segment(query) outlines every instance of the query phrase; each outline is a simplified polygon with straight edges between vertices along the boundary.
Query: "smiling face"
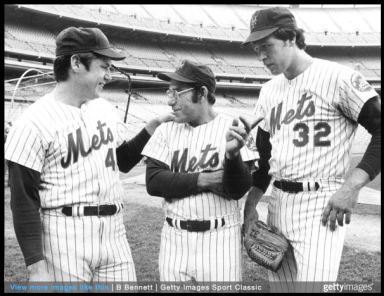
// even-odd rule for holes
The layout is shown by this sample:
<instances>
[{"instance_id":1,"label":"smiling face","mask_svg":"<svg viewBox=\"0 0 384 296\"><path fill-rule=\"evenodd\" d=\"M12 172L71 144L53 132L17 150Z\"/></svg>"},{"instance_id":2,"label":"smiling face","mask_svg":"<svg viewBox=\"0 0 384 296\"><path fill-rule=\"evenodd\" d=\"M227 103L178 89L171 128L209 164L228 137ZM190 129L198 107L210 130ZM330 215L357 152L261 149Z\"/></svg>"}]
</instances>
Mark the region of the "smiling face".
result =
<instances>
[{"instance_id":1,"label":"smiling face","mask_svg":"<svg viewBox=\"0 0 384 296\"><path fill-rule=\"evenodd\" d=\"M262 40L256 42L252 42L252 46L256 54L257 59L261 61L270 71L274 75L278 75L282 73L286 73L290 69L293 53L293 49L292 42L289 40L284 41L276 38L272 34L270 36Z\"/></svg>"},{"instance_id":2,"label":"smiling face","mask_svg":"<svg viewBox=\"0 0 384 296\"><path fill-rule=\"evenodd\" d=\"M111 80L110 68L111 66L111 58L97 57L92 60L89 66L88 71L85 66L81 65L80 71L77 77L82 87L82 92L85 99L92 99L100 97L103 90L105 84Z\"/></svg>"}]
</instances>

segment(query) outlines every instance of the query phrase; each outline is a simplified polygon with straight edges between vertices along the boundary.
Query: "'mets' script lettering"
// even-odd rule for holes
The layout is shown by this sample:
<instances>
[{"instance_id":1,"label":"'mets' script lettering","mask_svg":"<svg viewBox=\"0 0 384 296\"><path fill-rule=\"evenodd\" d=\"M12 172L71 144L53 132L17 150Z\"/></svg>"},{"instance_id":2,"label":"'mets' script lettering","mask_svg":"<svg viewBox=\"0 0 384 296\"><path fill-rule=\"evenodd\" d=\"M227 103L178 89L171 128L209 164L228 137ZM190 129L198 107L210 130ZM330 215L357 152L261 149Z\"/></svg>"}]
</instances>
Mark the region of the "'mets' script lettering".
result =
<instances>
[{"instance_id":1,"label":"'mets' script lettering","mask_svg":"<svg viewBox=\"0 0 384 296\"><path fill-rule=\"evenodd\" d=\"M198 167L204 169L208 167L215 168L219 163L219 156L218 152L213 153L211 157L207 160L207 156L210 151L214 151L218 148L211 148L211 144L208 144L205 149L201 150L202 155L199 161L196 157L192 157L187 165L187 160L188 150L189 149L185 148L182 155L180 159L179 158L180 149L174 152L171 164L172 171L185 173L190 172L195 172Z\"/></svg>"},{"instance_id":2,"label":"'mets' script lettering","mask_svg":"<svg viewBox=\"0 0 384 296\"><path fill-rule=\"evenodd\" d=\"M106 144L110 142L113 142L114 138L111 131L108 127L105 135L103 128L107 124L105 123L102 124L99 120L97 128L99 131L100 135L93 135L90 148L86 152L84 146L81 128L76 130L76 140L75 142L73 133L68 134L68 154L66 159L64 158L61 159L61 164L63 168L67 168L70 164L72 159L73 154L73 163L76 163L78 161L79 151L82 157L86 157L90 154L92 150L99 150L102 144Z\"/></svg>"},{"instance_id":3,"label":"'mets' script lettering","mask_svg":"<svg viewBox=\"0 0 384 296\"><path fill-rule=\"evenodd\" d=\"M305 117L303 116L309 117L313 116L315 112L315 106L313 101L309 101L307 106L303 111L304 103L312 98L312 95L307 97L307 94L304 94L298 102L297 110L289 109L281 121L281 114L283 102L280 103L277 107L277 112L273 106L271 113L270 122L270 126L271 136L273 136L275 132L276 128L280 130L282 124L287 124L291 123L295 119L301 119Z\"/></svg>"}]
</instances>

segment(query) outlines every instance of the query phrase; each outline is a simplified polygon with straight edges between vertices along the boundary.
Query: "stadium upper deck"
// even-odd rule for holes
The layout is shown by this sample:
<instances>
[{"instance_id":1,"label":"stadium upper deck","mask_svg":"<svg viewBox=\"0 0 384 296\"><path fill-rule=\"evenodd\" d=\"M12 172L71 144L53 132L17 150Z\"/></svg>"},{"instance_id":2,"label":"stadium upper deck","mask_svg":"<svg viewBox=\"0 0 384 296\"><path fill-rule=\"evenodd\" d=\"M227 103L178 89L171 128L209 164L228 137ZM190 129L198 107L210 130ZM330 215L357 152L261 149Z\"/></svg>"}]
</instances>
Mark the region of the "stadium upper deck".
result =
<instances>
[{"instance_id":1,"label":"stadium upper deck","mask_svg":"<svg viewBox=\"0 0 384 296\"><path fill-rule=\"evenodd\" d=\"M43 69L50 66L54 57L55 37L59 31L68 26L99 26L106 33L112 44L126 55L126 59L116 65L133 72L148 76L147 81L155 80L156 73L165 70L172 70L185 58L208 64L213 69L219 81L233 83L240 82L244 88L252 85L258 87L270 78L270 72L255 58L251 49L240 49L239 46L249 33L248 22L253 12L262 7L242 5L57 5L5 5L5 48L6 66L15 68L21 65L20 61L26 62ZM376 80L381 78L380 23L380 8L330 9L292 8L300 27L305 28L309 54L316 57L334 60L360 71L368 78ZM333 47L342 46L342 50Z\"/></svg>"},{"instance_id":2,"label":"stadium upper deck","mask_svg":"<svg viewBox=\"0 0 384 296\"><path fill-rule=\"evenodd\" d=\"M145 30L195 36L203 38L242 42L249 32L249 21L255 10L264 7L244 5L219 5L214 5L79 5L21 5L21 7L42 11L53 14L95 22L109 23L124 27L140 28ZM291 11L296 17L299 26L308 32L311 45L330 44L334 43L345 44L380 44L381 27L380 23L381 15L380 8L356 8L352 9L338 8L329 8L317 9L292 7Z\"/></svg>"},{"instance_id":3,"label":"stadium upper deck","mask_svg":"<svg viewBox=\"0 0 384 296\"><path fill-rule=\"evenodd\" d=\"M98 26L105 32L112 44L127 56L125 60L115 64L133 74L134 90L128 119L132 130L138 130L144 123L146 118L167 107L164 98L165 89L154 87L157 71L172 70L185 58L208 64L214 70L218 82L217 101L216 106L224 113L229 115L250 113L257 100L257 91L265 81L270 79L270 72L255 59L251 49L240 49L240 44L249 35L249 20L258 6L234 5L105 5L99 7L93 5L5 5L5 69L6 77L19 77L21 72L33 68L51 72L55 46L55 36L64 28L70 26ZM297 18L298 26L306 30L307 50L312 56L336 61L354 68L376 83L376 88L381 91L381 13L380 8L358 8L340 9L332 8L316 9L295 7L291 9ZM30 104L52 88L52 83L41 84L32 88L22 88L18 91L19 99L24 101L16 107L11 107L10 99L15 88L16 79L10 83L6 83L5 104L9 120L16 117ZM127 86L122 84L118 87L106 89L106 95L117 107L122 117L125 112L127 94L123 91ZM155 109L147 104L157 104Z\"/></svg>"}]
</instances>

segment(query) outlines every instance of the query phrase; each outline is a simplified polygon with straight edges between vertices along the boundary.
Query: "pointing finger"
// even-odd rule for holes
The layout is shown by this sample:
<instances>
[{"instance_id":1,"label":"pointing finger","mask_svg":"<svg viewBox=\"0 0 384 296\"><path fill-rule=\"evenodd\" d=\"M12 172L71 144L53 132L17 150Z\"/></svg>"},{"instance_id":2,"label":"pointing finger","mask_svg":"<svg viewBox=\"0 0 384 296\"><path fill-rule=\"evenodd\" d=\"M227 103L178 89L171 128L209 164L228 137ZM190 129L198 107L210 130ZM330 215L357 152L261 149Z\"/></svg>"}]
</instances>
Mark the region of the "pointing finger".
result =
<instances>
[{"instance_id":1,"label":"pointing finger","mask_svg":"<svg viewBox=\"0 0 384 296\"><path fill-rule=\"evenodd\" d=\"M252 129L260 123L264 118L260 117L258 118L257 118L253 121L251 125L251 129Z\"/></svg>"},{"instance_id":2,"label":"pointing finger","mask_svg":"<svg viewBox=\"0 0 384 296\"><path fill-rule=\"evenodd\" d=\"M264 119L265 118L259 117L258 118L251 120L253 121L248 121L247 119L242 116L239 117L241 121L244 125L247 133L248 133Z\"/></svg>"},{"instance_id":3,"label":"pointing finger","mask_svg":"<svg viewBox=\"0 0 384 296\"><path fill-rule=\"evenodd\" d=\"M251 123L245 118L241 116L239 117L245 128L247 134L249 134L249 132L250 132L252 128L251 127Z\"/></svg>"}]
</instances>

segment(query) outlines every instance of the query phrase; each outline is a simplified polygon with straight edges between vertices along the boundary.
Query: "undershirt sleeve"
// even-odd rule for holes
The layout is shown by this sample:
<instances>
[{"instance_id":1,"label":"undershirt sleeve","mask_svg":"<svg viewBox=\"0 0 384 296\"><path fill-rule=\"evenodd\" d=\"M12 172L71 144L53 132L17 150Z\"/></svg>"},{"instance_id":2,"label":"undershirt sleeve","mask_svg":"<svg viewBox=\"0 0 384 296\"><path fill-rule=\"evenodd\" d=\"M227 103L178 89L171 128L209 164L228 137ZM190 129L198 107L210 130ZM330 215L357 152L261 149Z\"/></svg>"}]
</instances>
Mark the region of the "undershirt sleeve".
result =
<instances>
[{"instance_id":1,"label":"undershirt sleeve","mask_svg":"<svg viewBox=\"0 0 384 296\"><path fill-rule=\"evenodd\" d=\"M263 128L258 127L256 142L256 146L258 150L260 157L258 161L258 168L252 175L252 186L258 187L260 189L265 193L270 183L272 177L268 173L270 168L269 161L270 157L271 159L271 154L272 146L269 140L270 138L270 134L262 129Z\"/></svg>"},{"instance_id":2,"label":"undershirt sleeve","mask_svg":"<svg viewBox=\"0 0 384 296\"><path fill-rule=\"evenodd\" d=\"M358 123L362 125L372 136L371 140L363 157L361 161L356 167L363 170L369 174L371 182L381 171L381 99L376 96L367 101L364 105L359 115L358 119Z\"/></svg>"},{"instance_id":3,"label":"undershirt sleeve","mask_svg":"<svg viewBox=\"0 0 384 296\"><path fill-rule=\"evenodd\" d=\"M11 208L13 215L13 222L16 236L25 260L27 266L44 259L42 248L42 228L39 211L40 205L40 198L38 189L40 182L40 173L36 171L13 162L9 161L9 176L11 196Z\"/></svg>"},{"instance_id":4,"label":"undershirt sleeve","mask_svg":"<svg viewBox=\"0 0 384 296\"><path fill-rule=\"evenodd\" d=\"M161 197L168 198L183 198L197 193L197 180L200 173L185 173L171 172L169 167L165 163L149 157L146 170L146 186L148 194Z\"/></svg>"},{"instance_id":5,"label":"undershirt sleeve","mask_svg":"<svg viewBox=\"0 0 384 296\"><path fill-rule=\"evenodd\" d=\"M124 141L122 145L119 146L116 150L117 165L118 165L120 171L124 173L128 173L143 157L141 153L151 136L149 134L144 127L134 138L128 141Z\"/></svg>"},{"instance_id":6,"label":"undershirt sleeve","mask_svg":"<svg viewBox=\"0 0 384 296\"><path fill-rule=\"evenodd\" d=\"M250 188L252 181L250 171L247 165L243 162L240 153L237 157L231 160L225 158L224 169L223 183L225 192L228 192L230 197L235 200L238 200L243 197Z\"/></svg>"}]
</instances>

